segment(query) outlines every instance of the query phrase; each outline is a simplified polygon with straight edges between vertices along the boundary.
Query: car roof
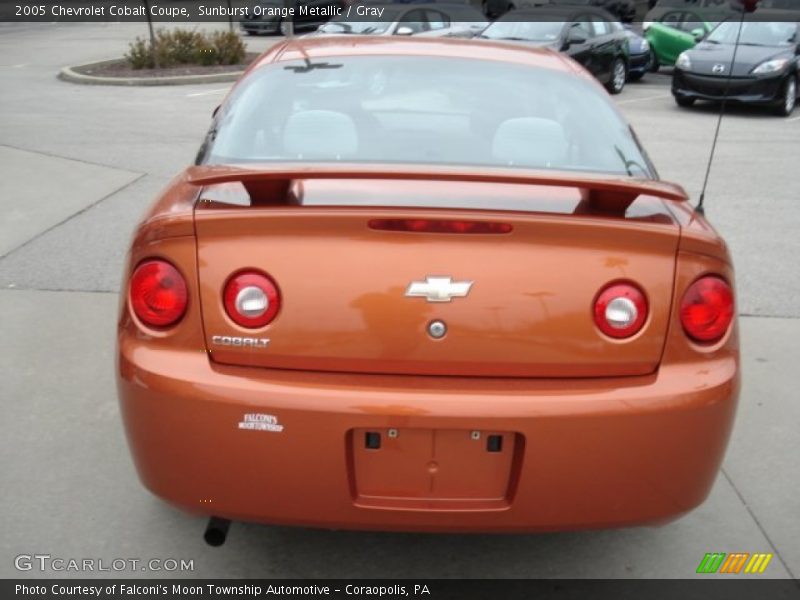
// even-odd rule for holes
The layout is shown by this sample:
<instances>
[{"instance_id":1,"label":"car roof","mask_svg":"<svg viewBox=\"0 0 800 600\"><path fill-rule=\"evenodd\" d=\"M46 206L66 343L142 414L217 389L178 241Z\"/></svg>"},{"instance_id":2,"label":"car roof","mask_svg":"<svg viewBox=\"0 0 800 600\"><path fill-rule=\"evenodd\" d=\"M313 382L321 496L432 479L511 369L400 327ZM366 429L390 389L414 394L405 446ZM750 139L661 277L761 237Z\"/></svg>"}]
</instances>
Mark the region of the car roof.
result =
<instances>
[{"instance_id":1,"label":"car roof","mask_svg":"<svg viewBox=\"0 0 800 600\"><path fill-rule=\"evenodd\" d=\"M575 66L562 55L555 51L499 42L466 40L455 38L431 38L360 36L339 35L335 36L314 36L293 38L273 47L258 59L252 69L276 62L355 56L404 56L475 59L498 61L575 73L591 80L589 75Z\"/></svg>"}]
</instances>

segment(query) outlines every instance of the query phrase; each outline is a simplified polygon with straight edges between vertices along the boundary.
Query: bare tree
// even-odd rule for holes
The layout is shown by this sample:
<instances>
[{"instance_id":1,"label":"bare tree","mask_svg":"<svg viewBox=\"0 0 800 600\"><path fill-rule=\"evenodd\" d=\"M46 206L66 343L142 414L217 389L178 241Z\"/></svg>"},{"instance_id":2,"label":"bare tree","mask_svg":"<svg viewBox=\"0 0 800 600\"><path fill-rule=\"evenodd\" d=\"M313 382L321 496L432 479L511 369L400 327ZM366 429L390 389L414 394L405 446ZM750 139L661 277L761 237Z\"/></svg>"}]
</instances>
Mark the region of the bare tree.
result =
<instances>
[{"instance_id":1,"label":"bare tree","mask_svg":"<svg viewBox=\"0 0 800 600\"><path fill-rule=\"evenodd\" d=\"M156 50L156 38L149 5L149 0L142 0L145 10L145 14L147 21L150 39L150 50L152 54L154 66L155 68L159 68L158 57Z\"/></svg>"}]
</instances>

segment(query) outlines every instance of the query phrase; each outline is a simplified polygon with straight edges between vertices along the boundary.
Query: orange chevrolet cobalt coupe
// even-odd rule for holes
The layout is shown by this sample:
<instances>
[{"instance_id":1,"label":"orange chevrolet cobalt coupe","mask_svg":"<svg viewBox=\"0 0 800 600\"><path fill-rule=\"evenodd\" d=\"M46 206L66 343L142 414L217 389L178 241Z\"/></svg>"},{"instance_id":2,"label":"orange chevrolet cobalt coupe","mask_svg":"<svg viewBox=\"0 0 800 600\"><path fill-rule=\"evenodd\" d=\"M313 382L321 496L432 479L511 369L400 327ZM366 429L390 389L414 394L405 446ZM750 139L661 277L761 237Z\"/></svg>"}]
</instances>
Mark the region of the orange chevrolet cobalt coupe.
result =
<instances>
[{"instance_id":1,"label":"orange chevrolet cobalt coupe","mask_svg":"<svg viewBox=\"0 0 800 600\"><path fill-rule=\"evenodd\" d=\"M597 83L577 64L553 51L454 40L362 39L340 37L288 41L272 48L251 67L218 110L195 163L174 179L137 228L129 255L118 325L118 390L127 436L140 478L153 493L184 509L211 517L205 539L222 544L228 524L235 520L337 528L438 531L530 531L663 523L701 504L715 480L731 430L739 391L739 363L733 270L725 243L688 202L682 187L662 182L634 134Z\"/></svg>"}]
</instances>

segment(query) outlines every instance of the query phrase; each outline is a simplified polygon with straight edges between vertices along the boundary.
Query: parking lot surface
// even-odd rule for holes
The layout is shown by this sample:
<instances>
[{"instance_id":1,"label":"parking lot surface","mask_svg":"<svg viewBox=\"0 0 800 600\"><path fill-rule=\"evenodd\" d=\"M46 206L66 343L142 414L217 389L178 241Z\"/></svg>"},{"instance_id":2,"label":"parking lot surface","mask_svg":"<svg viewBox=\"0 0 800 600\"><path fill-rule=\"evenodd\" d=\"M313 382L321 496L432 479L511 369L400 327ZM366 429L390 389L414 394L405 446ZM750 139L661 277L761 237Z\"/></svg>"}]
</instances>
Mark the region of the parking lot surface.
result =
<instances>
[{"instance_id":1,"label":"parking lot surface","mask_svg":"<svg viewBox=\"0 0 800 600\"><path fill-rule=\"evenodd\" d=\"M724 465L709 499L697 510L664 527L522 535L437 535L342 532L234 523L225 547L209 548L201 541L205 520L180 513L150 495L138 482L128 453L117 407L113 376L114 329L123 259L134 223L161 187L193 158L214 109L230 86L225 84L137 88L72 85L55 79L61 66L120 56L134 36L146 34L145 24L0 25L0 324L0 421L2 425L0 576L93 576L89 573L16 571L13 559L22 553L74 558L192 559L191 577L691 577L706 552L769 552L775 555L763 577L800 576L800 403L798 399L800 340L800 185L800 112L783 120L757 110L733 108L723 123L717 157L706 200L707 215L729 242L737 268L743 355L743 388L737 422ZM701 187L717 117L713 107L679 110L670 96L668 72L629 85L615 101L634 126L664 179L682 183L695 199ZM175 572L128 570L94 575L175 576ZM277 40L273 37L248 40L251 50L261 50Z\"/></svg>"}]
</instances>

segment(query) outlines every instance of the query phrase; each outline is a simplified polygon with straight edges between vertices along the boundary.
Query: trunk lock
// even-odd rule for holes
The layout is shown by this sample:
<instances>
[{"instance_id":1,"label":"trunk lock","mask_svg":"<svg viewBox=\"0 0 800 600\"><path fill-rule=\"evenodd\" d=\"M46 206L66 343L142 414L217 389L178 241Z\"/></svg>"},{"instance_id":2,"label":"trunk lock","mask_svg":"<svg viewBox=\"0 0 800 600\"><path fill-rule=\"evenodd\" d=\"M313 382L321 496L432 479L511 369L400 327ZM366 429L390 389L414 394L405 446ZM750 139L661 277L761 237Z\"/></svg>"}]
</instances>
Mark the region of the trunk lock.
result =
<instances>
[{"instance_id":1,"label":"trunk lock","mask_svg":"<svg viewBox=\"0 0 800 600\"><path fill-rule=\"evenodd\" d=\"M429 323L428 328L428 332L431 337L435 339L440 339L446 335L447 331L447 326L443 321L439 320L434 320Z\"/></svg>"}]
</instances>

